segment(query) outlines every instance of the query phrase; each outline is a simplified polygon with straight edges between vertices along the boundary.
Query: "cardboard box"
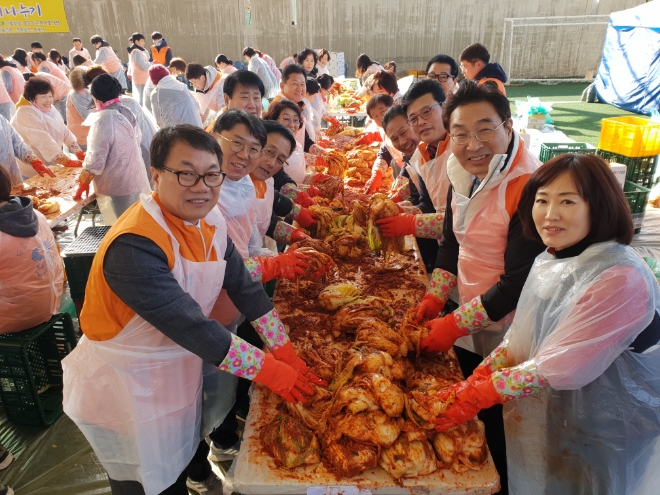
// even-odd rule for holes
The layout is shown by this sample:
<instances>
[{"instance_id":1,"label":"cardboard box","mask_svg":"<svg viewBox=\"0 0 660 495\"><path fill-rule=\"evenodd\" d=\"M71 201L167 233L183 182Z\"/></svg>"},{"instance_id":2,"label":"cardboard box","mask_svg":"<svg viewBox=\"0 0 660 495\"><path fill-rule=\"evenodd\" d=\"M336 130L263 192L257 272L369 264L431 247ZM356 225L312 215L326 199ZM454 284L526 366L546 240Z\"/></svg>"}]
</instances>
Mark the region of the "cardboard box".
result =
<instances>
[{"instance_id":1,"label":"cardboard box","mask_svg":"<svg viewBox=\"0 0 660 495\"><path fill-rule=\"evenodd\" d=\"M617 181L621 186L623 190L626 179L627 167L626 165L613 162L609 163L611 169L614 174Z\"/></svg>"}]
</instances>

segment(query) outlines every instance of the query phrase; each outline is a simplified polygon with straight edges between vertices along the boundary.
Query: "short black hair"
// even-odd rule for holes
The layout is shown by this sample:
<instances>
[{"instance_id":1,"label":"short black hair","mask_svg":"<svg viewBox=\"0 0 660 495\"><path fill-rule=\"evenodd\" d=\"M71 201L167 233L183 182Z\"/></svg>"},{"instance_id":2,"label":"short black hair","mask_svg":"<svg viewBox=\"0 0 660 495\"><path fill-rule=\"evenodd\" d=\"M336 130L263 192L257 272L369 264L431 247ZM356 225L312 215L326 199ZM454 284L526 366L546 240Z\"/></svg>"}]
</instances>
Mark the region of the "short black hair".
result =
<instances>
[{"instance_id":1,"label":"short black hair","mask_svg":"<svg viewBox=\"0 0 660 495\"><path fill-rule=\"evenodd\" d=\"M75 68L76 67L77 67L84 64L87 60L86 58L81 55L75 55L72 60Z\"/></svg>"},{"instance_id":2,"label":"short black hair","mask_svg":"<svg viewBox=\"0 0 660 495\"><path fill-rule=\"evenodd\" d=\"M93 45L97 43L101 43L103 42L103 38L99 35L95 35L90 38L90 43Z\"/></svg>"},{"instance_id":3,"label":"short black hair","mask_svg":"<svg viewBox=\"0 0 660 495\"><path fill-rule=\"evenodd\" d=\"M242 54L244 56L250 57L251 58L255 56L256 54L256 50L255 52L254 48L248 46L243 49Z\"/></svg>"},{"instance_id":4,"label":"short black hair","mask_svg":"<svg viewBox=\"0 0 660 495\"><path fill-rule=\"evenodd\" d=\"M334 79L331 75L327 74L323 74L317 78L317 81L322 89L329 91L332 87L334 83Z\"/></svg>"},{"instance_id":5,"label":"short black hair","mask_svg":"<svg viewBox=\"0 0 660 495\"><path fill-rule=\"evenodd\" d=\"M62 61L62 57L58 50L52 48L49 52L48 57L51 61L57 64L58 62Z\"/></svg>"},{"instance_id":6,"label":"short black hair","mask_svg":"<svg viewBox=\"0 0 660 495\"><path fill-rule=\"evenodd\" d=\"M286 83L291 75L296 74L302 74L305 78L307 75L307 73L303 66L299 64L289 64L283 69L282 74L282 83Z\"/></svg>"},{"instance_id":7,"label":"short black hair","mask_svg":"<svg viewBox=\"0 0 660 495\"><path fill-rule=\"evenodd\" d=\"M384 131L387 126L395 117L400 116L407 120L407 113L405 107L400 104L398 105L394 105L389 108L384 115L382 120L382 124Z\"/></svg>"},{"instance_id":8,"label":"short black hair","mask_svg":"<svg viewBox=\"0 0 660 495\"><path fill-rule=\"evenodd\" d=\"M163 37L161 33L157 31L156 31L152 33L151 38L153 40L162 39Z\"/></svg>"},{"instance_id":9,"label":"short black hair","mask_svg":"<svg viewBox=\"0 0 660 495\"><path fill-rule=\"evenodd\" d=\"M450 75L454 77L458 77L458 65L454 59L448 55L442 54L438 54L428 61L425 72L427 75L431 66L436 63L445 64L450 65Z\"/></svg>"},{"instance_id":10,"label":"short black hair","mask_svg":"<svg viewBox=\"0 0 660 495\"><path fill-rule=\"evenodd\" d=\"M320 86L318 82L314 79L308 78L306 81L306 92L312 95L316 94L320 92Z\"/></svg>"},{"instance_id":11,"label":"short black hair","mask_svg":"<svg viewBox=\"0 0 660 495\"><path fill-rule=\"evenodd\" d=\"M11 177L7 168L0 164L0 202L8 202L11 194L12 184Z\"/></svg>"},{"instance_id":12,"label":"short black hair","mask_svg":"<svg viewBox=\"0 0 660 495\"><path fill-rule=\"evenodd\" d=\"M366 107L366 111L369 117L371 117L371 113L376 106L376 105L381 104L385 105L388 109L392 106L394 102L393 98L389 95L383 94L377 94L372 97L368 102Z\"/></svg>"},{"instance_id":13,"label":"short black hair","mask_svg":"<svg viewBox=\"0 0 660 495\"><path fill-rule=\"evenodd\" d=\"M174 144L178 141L185 142L195 149L207 151L213 153L217 156L220 166L222 166L222 152L218 143L214 137L199 127L188 124L178 124L180 125L167 126L160 129L153 137L150 147L151 167L158 170L163 170L167 159Z\"/></svg>"},{"instance_id":14,"label":"short black hair","mask_svg":"<svg viewBox=\"0 0 660 495\"><path fill-rule=\"evenodd\" d=\"M185 78L189 80L193 79L197 79L202 76L206 76L206 71L205 67L201 64L196 62L194 62L187 65L185 71Z\"/></svg>"},{"instance_id":15,"label":"short black hair","mask_svg":"<svg viewBox=\"0 0 660 495\"><path fill-rule=\"evenodd\" d=\"M46 56L43 52L37 52L32 54L32 58L35 59L43 61L46 61L47 57Z\"/></svg>"},{"instance_id":16,"label":"short black hair","mask_svg":"<svg viewBox=\"0 0 660 495\"><path fill-rule=\"evenodd\" d=\"M289 109L293 111L297 114L300 121L299 129L303 128L304 122L301 108L294 102L283 97L282 99L270 105L267 112L263 117L263 120L270 120L277 121L282 111L286 109Z\"/></svg>"},{"instance_id":17,"label":"short black hair","mask_svg":"<svg viewBox=\"0 0 660 495\"><path fill-rule=\"evenodd\" d=\"M258 139L262 147L265 146L267 138L267 134L262 121L253 115L242 110L232 109L223 113L216 121L213 128L213 133L218 134L224 131L228 131L239 124L247 125L250 135Z\"/></svg>"},{"instance_id":18,"label":"short black hair","mask_svg":"<svg viewBox=\"0 0 660 495\"><path fill-rule=\"evenodd\" d=\"M459 61L466 61L471 63L475 63L477 61L481 61L485 64L488 64L490 60L490 55L488 51L485 46L479 43L474 43L465 48L461 53L459 57Z\"/></svg>"},{"instance_id":19,"label":"short black hair","mask_svg":"<svg viewBox=\"0 0 660 495\"><path fill-rule=\"evenodd\" d=\"M459 85L458 89L454 94L443 106L443 123L448 133L450 130L450 117L454 110L459 107L474 103L486 102L492 105L495 109L498 115L504 122L511 118L511 110L509 100L495 86L487 85L479 86L475 81L463 80ZM437 84L439 84L435 81L431 81Z\"/></svg>"},{"instance_id":20,"label":"short black hair","mask_svg":"<svg viewBox=\"0 0 660 495\"><path fill-rule=\"evenodd\" d=\"M24 87L24 91L23 95L26 100L32 102L35 100L36 96L43 94L46 94L50 92L54 94L54 90L51 84L46 78L35 75L31 76L27 81Z\"/></svg>"},{"instance_id":21,"label":"short black hair","mask_svg":"<svg viewBox=\"0 0 660 495\"><path fill-rule=\"evenodd\" d=\"M267 134L275 133L279 134L288 140L291 148L289 155L290 157L296 147L296 142L295 138L289 129L280 123L274 120L263 120L263 125L266 130Z\"/></svg>"},{"instance_id":22,"label":"short black hair","mask_svg":"<svg viewBox=\"0 0 660 495\"><path fill-rule=\"evenodd\" d=\"M238 70L229 75L225 80L223 87L223 92L231 99L238 85L248 88L257 88L263 98L265 94L265 90L263 82L259 76L248 70L242 69L244 70Z\"/></svg>"},{"instance_id":23,"label":"short black hair","mask_svg":"<svg viewBox=\"0 0 660 495\"><path fill-rule=\"evenodd\" d=\"M143 35L140 33L135 33L131 36L131 40L134 42L144 39L145 39L144 35Z\"/></svg>"},{"instance_id":24,"label":"short black hair","mask_svg":"<svg viewBox=\"0 0 660 495\"><path fill-rule=\"evenodd\" d=\"M233 65L233 61L227 58L226 55L222 54L220 54L216 57L215 62L216 64L223 63L227 64L228 65Z\"/></svg>"},{"instance_id":25,"label":"short black hair","mask_svg":"<svg viewBox=\"0 0 660 495\"><path fill-rule=\"evenodd\" d=\"M73 38L72 42L78 42L82 43L82 42L81 38L75 37L77 38Z\"/></svg>"},{"instance_id":26,"label":"short black hair","mask_svg":"<svg viewBox=\"0 0 660 495\"><path fill-rule=\"evenodd\" d=\"M31 44L31 48L38 48L43 49L41 43L37 42L32 42Z\"/></svg>"},{"instance_id":27,"label":"short black hair","mask_svg":"<svg viewBox=\"0 0 660 495\"><path fill-rule=\"evenodd\" d=\"M445 102L446 97L443 88L437 81L429 79L424 79L413 85L404 96L402 100L402 104L407 112L407 107L414 101L423 96L430 93L435 101L441 104Z\"/></svg>"},{"instance_id":28,"label":"short black hair","mask_svg":"<svg viewBox=\"0 0 660 495\"><path fill-rule=\"evenodd\" d=\"M391 95L395 95L399 92L396 76L392 73L384 70L373 74L372 78L372 84L376 83L381 87L387 91Z\"/></svg>"},{"instance_id":29,"label":"short black hair","mask_svg":"<svg viewBox=\"0 0 660 495\"><path fill-rule=\"evenodd\" d=\"M37 76L34 73L30 72L26 72L22 73L23 78L26 82L30 79Z\"/></svg>"},{"instance_id":30,"label":"short black hair","mask_svg":"<svg viewBox=\"0 0 660 495\"><path fill-rule=\"evenodd\" d=\"M310 55L313 55L315 65L318 61L318 56L316 52L312 49L310 48L306 48L299 52L298 54L296 58L297 58L298 62L302 65L303 61Z\"/></svg>"},{"instance_id":31,"label":"short black hair","mask_svg":"<svg viewBox=\"0 0 660 495\"><path fill-rule=\"evenodd\" d=\"M356 61L356 74L358 71L360 75L366 71L373 63L369 56L365 54L360 54Z\"/></svg>"}]
</instances>

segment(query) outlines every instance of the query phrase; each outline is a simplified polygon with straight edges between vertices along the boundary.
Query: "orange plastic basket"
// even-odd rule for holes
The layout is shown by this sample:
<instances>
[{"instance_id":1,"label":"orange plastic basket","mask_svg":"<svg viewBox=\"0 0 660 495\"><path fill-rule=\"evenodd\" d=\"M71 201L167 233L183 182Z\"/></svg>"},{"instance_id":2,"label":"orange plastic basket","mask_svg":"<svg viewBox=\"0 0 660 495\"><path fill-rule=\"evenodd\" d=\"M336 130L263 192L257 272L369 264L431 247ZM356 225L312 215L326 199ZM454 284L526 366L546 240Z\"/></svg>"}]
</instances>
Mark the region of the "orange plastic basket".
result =
<instances>
[{"instance_id":1,"label":"orange plastic basket","mask_svg":"<svg viewBox=\"0 0 660 495\"><path fill-rule=\"evenodd\" d=\"M598 148L603 150L608 151L629 157L644 157L660 154L660 123L654 122L644 118L627 116L602 119L602 126Z\"/></svg>"}]
</instances>

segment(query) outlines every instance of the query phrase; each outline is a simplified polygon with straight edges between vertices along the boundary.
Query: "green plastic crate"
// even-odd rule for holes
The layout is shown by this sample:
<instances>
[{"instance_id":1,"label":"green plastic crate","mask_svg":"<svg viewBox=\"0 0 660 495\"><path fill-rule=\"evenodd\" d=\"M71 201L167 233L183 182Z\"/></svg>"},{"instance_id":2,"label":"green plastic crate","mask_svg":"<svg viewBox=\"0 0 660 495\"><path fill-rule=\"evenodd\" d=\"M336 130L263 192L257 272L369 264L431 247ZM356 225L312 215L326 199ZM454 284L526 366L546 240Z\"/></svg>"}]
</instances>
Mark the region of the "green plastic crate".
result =
<instances>
[{"instance_id":1,"label":"green plastic crate","mask_svg":"<svg viewBox=\"0 0 660 495\"><path fill-rule=\"evenodd\" d=\"M626 174L626 180L634 183L645 188L652 188L653 184L653 180L657 169L658 156L653 156L633 158L599 149L597 154L607 161L626 165L627 169Z\"/></svg>"},{"instance_id":2,"label":"green plastic crate","mask_svg":"<svg viewBox=\"0 0 660 495\"><path fill-rule=\"evenodd\" d=\"M7 418L14 423L45 426L51 425L62 413L63 374L61 360L69 354L76 345L77 341L70 314L61 313L52 317L48 322L24 331L11 334L0 335L0 396Z\"/></svg>"},{"instance_id":3,"label":"green plastic crate","mask_svg":"<svg viewBox=\"0 0 660 495\"><path fill-rule=\"evenodd\" d=\"M544 163L556 156L567 153L576 154L595 154L598 149L588 143L542 143L540 153L540 161Z\"/></svg>"},{"instance_id":4,"label":"green plastic crate","mask_svg":"<svg viewBox=\"0 0 660 495\"><path fill-rule=\"evenodd\" d=\"M101 226L97 227L90 227L86 229L61 253L64 263L70 290L71 298L80 300L84 299L87 281L94 257L102 240L110 228L109 226Z\"/></svg>"},{"instance_id":5,"label":"green plastic crate","mask_svg":"<svg viewBox=\"0 0 660 495\"><path fill-rule=\"evenodd\" d=\"M624 195L625 195L630 207L636 234L640 232L642 227L646 208L651 190L634 183L630 181L626 181L624 188Z\"/></svg>"}]
</instances>

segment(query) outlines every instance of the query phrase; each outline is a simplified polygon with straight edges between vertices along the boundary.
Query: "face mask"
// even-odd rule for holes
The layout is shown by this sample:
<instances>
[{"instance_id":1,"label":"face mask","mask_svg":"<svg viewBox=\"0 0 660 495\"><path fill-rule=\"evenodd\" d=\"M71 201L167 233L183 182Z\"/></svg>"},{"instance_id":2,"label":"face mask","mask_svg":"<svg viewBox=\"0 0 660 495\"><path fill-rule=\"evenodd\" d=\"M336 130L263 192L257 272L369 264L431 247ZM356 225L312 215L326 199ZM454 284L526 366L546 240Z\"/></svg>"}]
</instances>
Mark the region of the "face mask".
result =
<instances>
[{"instance_id":1,"label":"face mask","mask_svg":"<svg viewBox=\"0 0 660 495\"><path fill-rule=\"evenodd\" d=\"M162 40L157 40L159 41L155 41L154 44L156 47L160 47L162 43Z\"/></svg>"}]
</instances>

